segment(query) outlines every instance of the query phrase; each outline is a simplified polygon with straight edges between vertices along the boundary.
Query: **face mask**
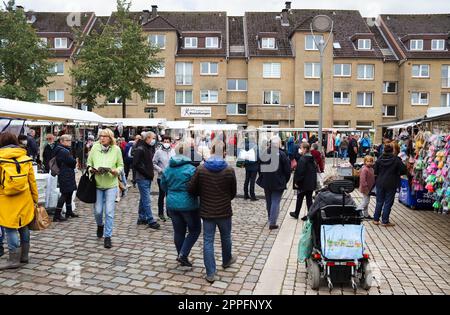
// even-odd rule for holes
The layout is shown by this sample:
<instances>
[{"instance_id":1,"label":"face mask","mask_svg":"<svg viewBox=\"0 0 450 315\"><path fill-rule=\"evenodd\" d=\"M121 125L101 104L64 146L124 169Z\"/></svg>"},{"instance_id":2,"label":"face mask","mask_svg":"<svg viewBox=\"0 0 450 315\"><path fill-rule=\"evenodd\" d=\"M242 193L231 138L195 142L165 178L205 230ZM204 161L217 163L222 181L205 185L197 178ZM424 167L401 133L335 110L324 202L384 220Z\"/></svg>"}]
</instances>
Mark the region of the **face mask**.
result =
<instances>
[{"instance_id":1,"label":"face mask","mask_svg":"<svg viewBox=\"0 0 450 315\"><path fill-rule=\"evenodd\" d=\"M170 148L170 144L168 143L164 143L163 146L165 149L169 149Z\"/></svg>"},{"instance_id":2,"label":"face mask","mask_svg":"<svg viewBox=\"0 0 450 315\"><path fill-rule=\"evenodd\" d=\"M150 146L154 146L156 144L156 140L155 139L151 141Z\"/></svg>"},{"instance_id":3,"label":"face mask","mask_svg":"<svg viewBox=\"0 0 450 315\"><path fill-rule=\"evenodd\" d=\"M25 146L27 145L27 140L23 140L25 141L21 141L21 144Z\"/></svg>"}]
</instances>

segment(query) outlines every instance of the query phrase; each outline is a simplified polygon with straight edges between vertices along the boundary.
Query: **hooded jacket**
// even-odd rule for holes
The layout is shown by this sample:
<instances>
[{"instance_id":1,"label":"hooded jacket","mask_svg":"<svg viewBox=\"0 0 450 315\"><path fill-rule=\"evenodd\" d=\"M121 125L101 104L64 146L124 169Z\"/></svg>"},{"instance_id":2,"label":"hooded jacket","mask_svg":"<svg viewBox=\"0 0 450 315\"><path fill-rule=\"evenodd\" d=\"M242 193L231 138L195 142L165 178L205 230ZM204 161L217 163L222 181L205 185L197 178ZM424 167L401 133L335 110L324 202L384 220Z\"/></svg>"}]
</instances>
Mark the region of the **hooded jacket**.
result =
<instances>
[{"instance_id":1,"label":"hooded jacket","mask_svg":"<svg viewBox=\"0 0 450 315\"><path fill-rule=\"evenodd\" d=\"M386 190L393 190L397 189L400 185L400 176L405 175L406 173L406 167L399 158L391 154L384 154L375 162L374 172L377 177L376 180L376 184L377 190L380 188Z\"/></svg>"},{"instance_id":2,"label":"hooded jacket","mask_svg":"<svg viewBox=\"0 0 450 315\"><path fill-rule=\"evenodd\" d=\"M27 169L20 173L28 173L28 177L29 189L24 191L21 193L13 196L5 195L1 186L0 187L0 226L13 229L21 228L28 225L34 218L34 205L38 203L38 194L36 182L31 159L27 155L27 150L15 146L8 146L0 148L0 172L2 167L2 163L7 163L12 162L15 158L19 163L22 162L20 166Z\"/></svg>"},{"instance_id":3,"label":"hooded jacket","mask_svg":"<svg viewBox=\"0 0 450 315\"><path fill-rule=\"evenodd\" d=\"M200 197L200 216L205 219L214 219L227 218L233 216L231 202L236 196L237 188L237 182L235 172L233 168L229 166L223 158L217 156L213 156L202 165L198 167L190 182L188 190L192 194Z\"/></svg>"},{"instance_id":4,"label":"hooded jacket","mask_svg":"<svg viewBox=\"0 0 450 315\"><path fill-rule=\"evenodd\" d=\"M69 149L65 147L58 143L54 150L54 155L56 159L57 164L60 170L58 177L58 182L60 191L64 194L71 193L77 189L74 170L76 166L76 160L72 156Z\"/></svg>"},{"instance_id":5,"label":"hooded jacket","mask_svg":"<svg viewBox=\"0 0 450 315\"><path fill-rule=\"evenodd\" d=\"M278 166L276 170L271 172L267 171L263 171L267 168L270 169L271 160L265 162L261 161L261 169L260 174L257 181L257 184L264 189L275 191L282 191L286 190L287 186L291 176L291 165L290 161L285 152L280 149L278 153Z\"/></svg>"},{"instance_id":6,"label":"hooded jacket","mask_svg":"<svg viewBox=\"0 0 450 315\"><path fill-rule=\"evenodd\" d=\"M191 164L191 160L187 157L183 155L176 155L171 158L168 166L162 174L161 181L161 187L167 194L166 204L167 210L174 211L187 211L198 210L199 208L198 198L188 192L188 186L189 182L196 171L196 168Z\"/></svg>"},{"instance_id":7,"label":"hooded jacket","mask_svg":"<svg viewBox=\"0 0 450 315\"><path fill-rule=\"evenodd\" d=\"M314 157L310 154L304 154L299 160L294 176L294 189L301 191L314 191L317 187L317 173L318 171Z\"/></svg>"}]
</instances>

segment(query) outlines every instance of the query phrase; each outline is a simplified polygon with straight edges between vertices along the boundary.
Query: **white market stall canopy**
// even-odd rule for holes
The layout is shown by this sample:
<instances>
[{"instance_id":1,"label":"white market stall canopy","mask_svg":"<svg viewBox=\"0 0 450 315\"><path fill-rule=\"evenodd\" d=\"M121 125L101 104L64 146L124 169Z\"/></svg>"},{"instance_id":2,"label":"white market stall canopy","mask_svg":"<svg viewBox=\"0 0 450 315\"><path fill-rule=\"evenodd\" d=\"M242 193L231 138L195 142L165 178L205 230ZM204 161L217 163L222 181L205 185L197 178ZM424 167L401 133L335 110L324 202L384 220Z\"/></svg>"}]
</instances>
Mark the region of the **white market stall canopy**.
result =
<instances>
[{"instance_id":1,"label":"white market stall canopy","mask_svg":"<svg viewBox=\"0 0 450 315\"><path fill-rule=\"evenodd\" d=\"M188 129L190 126L190 121L166 121L165 125L166 129Z\"/></svg>"},{"instance_id":2,"label":"white market stall canopy","mask_svg":"<svg viewBox=\"0 0 450 315\"><path fill-rule=\"evenodd\" d=\"M113 124L122 124L124 128L125 127L157 127L165 123L167 119L160 119L138 118L106 118L107 121Z\"/></svg>"},{"instance_id":3,"label":"white market stall canopy","mask_svg":"<svg viewBox=\"0 0 450 315\"><path fill-rule=\"evenodd\" d=\"M236 124L194 124L190 129L190 130L195 131L237 131L238 129L238 125Z\"/></svg>"},{"instance_id":4,"label":"white market stall canopy","mask_svg":"<svg viewBox=\"0 0 450 315\"><path fill-rule=\"evenodd\" d=\"M15 118L19 119L48 121L77 122L85 123L89 122L94 123L106 123L107 121L99 115L95 113L64 106L58 106L39 103L34 103L0 98L0 117L9 118Z\"/></svg>"}]
</instances>

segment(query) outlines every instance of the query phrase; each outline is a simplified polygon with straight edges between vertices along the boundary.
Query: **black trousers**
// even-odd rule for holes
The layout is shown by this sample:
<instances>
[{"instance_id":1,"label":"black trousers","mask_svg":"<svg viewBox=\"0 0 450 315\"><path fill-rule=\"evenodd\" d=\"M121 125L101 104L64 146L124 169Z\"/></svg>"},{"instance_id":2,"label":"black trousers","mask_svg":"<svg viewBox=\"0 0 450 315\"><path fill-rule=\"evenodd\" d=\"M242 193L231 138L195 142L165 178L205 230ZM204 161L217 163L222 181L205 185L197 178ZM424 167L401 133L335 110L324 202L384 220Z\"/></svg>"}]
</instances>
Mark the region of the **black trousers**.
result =
<instances>
[{"instance_id":1,"label":"black trousers","mask_svg":"<svg viewBox=\"0 0 450 315\"><path fill-rule=\"evenodd\" d=\"M305 196L306 198L308 213L313 203L312 197L313 193L313 191L298 191L297 196L296 206L295 213L298 217L299 216L302 206L304 198Z\"/></svg>"},{"instance_id":2,"label":"black trousers","mask_svg":"<svg viewBox=\"0 0 450 315\"><path fill-rule=\"evenodd\" d=\"M257 171L250 171L246 170L246 176L244 184L244 195L247 197L256 198L255 193L255 184L257 175ZM250 196L249 193L249 185L250 187Z\"/></svg>"},{"instance_id":3,"label":"black trousers","mask_svg":"<svg viewBox=\"0 0 450 315\"><path fill-rule=\"evenodd\" d=\"M58 200L57 205L57 209L62 209L63 206L66 205L66 215L72 213L72 198L73 192L71 192L69 193L61 194L61 195Z\"/></svg>"},{"instance_id":4,"label":"black trousers","mask_svg":"<svg viewBox=\"0 0 450 315\"><path fill-rule=\"evenodd\" d=\"M132 162L128 161L125 160L124 165L124 170L126 179L128 180L130 170L132 169Z\"/></svg>"},{"instance_id":5,"label":"black trousers","mask_svg":"<svg viewBox=\"0 0 450 315\"><path fill-rule=\"evenodd\" d=\"M162 188L161 185L161 180L159 177L157 180L159 190L158 203L158 215L160 216L164 215L164 202L166 195L166 194Z\"/></svg>"}]
</instances>

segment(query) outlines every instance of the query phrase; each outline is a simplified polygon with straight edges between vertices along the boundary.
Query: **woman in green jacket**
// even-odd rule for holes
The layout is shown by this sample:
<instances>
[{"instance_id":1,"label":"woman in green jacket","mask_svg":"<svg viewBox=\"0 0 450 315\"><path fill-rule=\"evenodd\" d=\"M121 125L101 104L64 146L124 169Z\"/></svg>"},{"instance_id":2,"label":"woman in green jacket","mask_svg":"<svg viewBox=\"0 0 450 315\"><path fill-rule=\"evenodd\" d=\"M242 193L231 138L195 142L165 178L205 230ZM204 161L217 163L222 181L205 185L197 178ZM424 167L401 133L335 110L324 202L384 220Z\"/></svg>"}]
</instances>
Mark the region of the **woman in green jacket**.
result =
<instances>
[{"instance_id":1,"label":"woman in green jacket","mask_svg":"<svg viewBox=\"0 0 450 315\"><path fill-rule=\"evenodd\" d=\"M121 149L116 144L113 132L109 129L102 129L99 134L99 141L93 145L88 158L87 165L91 167L91 172L95 174L97 191L96 202L94 206L94 210L97 227L97 237L101 239L104 235L104 248L111 248L112 244L111 240L113 228L115 207L115 202L118 190L118 176L124 167ZM103 224L103 216L105 213L105 224Z\"/></svg>"}]
</instances>

